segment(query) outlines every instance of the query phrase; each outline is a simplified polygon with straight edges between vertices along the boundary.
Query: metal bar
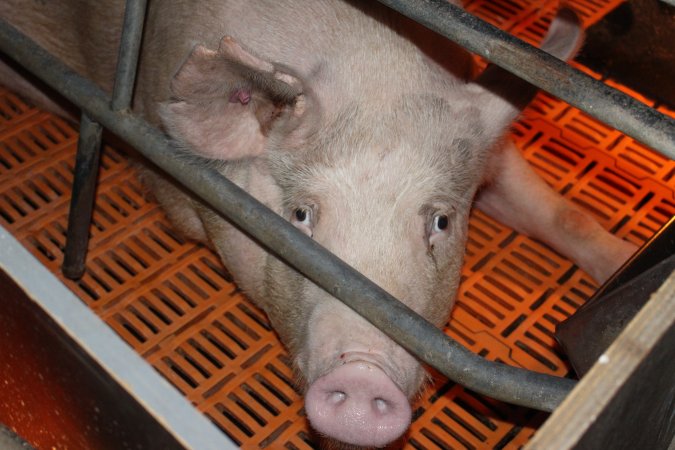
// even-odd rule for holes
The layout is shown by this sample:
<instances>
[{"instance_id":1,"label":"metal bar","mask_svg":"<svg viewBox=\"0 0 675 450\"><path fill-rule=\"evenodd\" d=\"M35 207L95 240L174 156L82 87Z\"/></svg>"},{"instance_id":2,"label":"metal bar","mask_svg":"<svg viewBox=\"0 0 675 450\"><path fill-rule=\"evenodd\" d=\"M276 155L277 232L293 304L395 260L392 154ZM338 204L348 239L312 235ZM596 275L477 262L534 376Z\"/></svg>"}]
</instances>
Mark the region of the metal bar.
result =
<instances>
[{"instance_id":1,"label":"metal bar","mask_svg":"<svg viewBox=\"0 0 675 450\"><path fill-rule=\"evenodd\" d=\"M2 362L2 417L23 422L34 435L55 435L53 442L63 449L68 442L77 442L76 448L101 450L120 449L172 450L178 448L185 450L234 450L239 448L210 421L196 410L193 405L81 301L4 228L0 227L0 284L2 291L0 358ZM28 403L25 408L31 414L12 417L10 404L22 400L20 391L13 387L19 384L29 387L35 382L58 387L58 393L37 405ZM60 405L61 413L73 415L67 420L69 437L66 441L59 439L61 420L41 421L54 415L54 405ZM12 380L12 370L6 371L7 364L18 365L30 361L27 367L15 371L14 375L31 367L44 367L44 374L28 373L25 379ZM0 449L9 450L2 438L3 430L0 424ZM148 414L140 414L134 403L138 404ZM25 333L16 334L16 327L26 329ZM102 429L94 431L88 428L103 425ZM172 436L178 445L173 444L167 435ZM26 295L14 295L18 289ZM115 430L122 432L114 436Z\"/></svg>"},{"instance_id":2,"label":"metal bar","mask_svg":"<svg viewBox=\"0 0 675 450\"><path fill-rule=\"evenodd\" d=\"M98 174L102 132L102 127L90 119L86 114L82 114L80 131L73 184L73 194L70 205L66 243L62 273L70 279L80 279L84 273L91 221L93 211L96 182ZM127 110L131 105L146 8L146 0L127 0L126 5L111 103L111 108L115 111Z\"/></svg>"},{"instance_id":3,"label":"metal bar","mask_svg":"<svg viewBox=\"0 0 675 450\"><path fill-rule=\"evenodd\" d=\"M0 448L7 450L35 450L32 446L20 436L11 429L4 425L5 424L0 423Z\"/></svg>"},{"instance_id":4,"label":"metal bar","mask_svg":"<svg viewBox=\"0 0 675 450\"><path fill-rule=\"evenodd\" d=\"M0 49L112 131L140 151L149 159L278 256L335 297L349 306L422 361L436 368L447 377L475 391L500 400L551 412L575 385L575 381L529 371L485 360L466 349L366 278L211 168L195 166L184 158L172 157L171 143L165 135L128 112L115 112L111 110L104 93L90 81L74 73L59 61L6 23L0 21Z\"/></svg>"},{"instance_id":5,"label":"metal bar","mask_svg":"<svg viewBox=\"0 0 675 450\"><path fill-rule=\"evenodd\" d=\"M90 227L94 204L96 185L98 175L102 134L103 129L100 124L90 119L89 115L83 112L81 116L80 131L76 156L72 193L69 211L67 233L62 272L67 278L77 280L84 274Z\"/></svg>"},{"instance_id":6,"label":"metal bar","mask_svg":"<svg viewBox=\"0 0 675 450\"><path fill-rule=\"evenodd\" d=\"M382 3L479 55L582 110L601 121L629 135L671 159L675 159L675 120L664 115L627 95L592 78L550 55L479 19L445 0L377 0Z\"/></svg>"},{"instance_id":7,"label":"metal bar","mask_svg":"<svg viewBox=\"0 0 675 450\"><path fill-rule=\"evenodd\" d=\"M121 37L115 78L112 97L111 106L114 111L120 111L129 108L131 103L136 75L145 15L147 0L127 0L125 10L123 29Z\"/></svg>"}]
</instances>

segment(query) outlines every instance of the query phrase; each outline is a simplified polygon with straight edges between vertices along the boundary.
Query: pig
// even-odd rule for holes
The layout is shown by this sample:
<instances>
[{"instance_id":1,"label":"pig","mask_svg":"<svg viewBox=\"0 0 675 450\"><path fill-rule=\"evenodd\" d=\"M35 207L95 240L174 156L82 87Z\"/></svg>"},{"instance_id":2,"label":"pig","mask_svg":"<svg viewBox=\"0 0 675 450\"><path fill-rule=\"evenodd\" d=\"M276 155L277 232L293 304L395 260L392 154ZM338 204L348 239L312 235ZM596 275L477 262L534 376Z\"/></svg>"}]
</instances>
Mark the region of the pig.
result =
<instances>
[{"instance_id":1,"label":"pig","mask_svg":"<svg viewBox=\"0 0 675 450\"><path fill-rule=\"evenodd\" d=\"M330 0L239 0L217 1L164 0L150 1L134 109L167 133L178 148L196 163L214 167L307 235L360 271L437 327L445 325L457 291L467 234L469 212L473 204L518 231L541 240L572 259L599 282L606 280L636 248L606 231L587 214L562 198L537 176L504 134L534 93L532 86L493 66L476 78L469 53L402 16L374 2ZM263 309L293 359L310 424L329 444L380 448L402 437L411 422L411 405L427 376L419 362L369 323L252 240L196 198L155 172L145 171L144 179L175 225L187 236L211 244L244 292ZM122 2L64 1L58 3L4 0L0 14L81 73L107 88L111 88ZM551 27L543 48L563 59L571 57L581 43L580 26L567 14L561 14ZM8 64L1 64L0 76L8 85L48 104Z\"/></svg>"}]
</instances>

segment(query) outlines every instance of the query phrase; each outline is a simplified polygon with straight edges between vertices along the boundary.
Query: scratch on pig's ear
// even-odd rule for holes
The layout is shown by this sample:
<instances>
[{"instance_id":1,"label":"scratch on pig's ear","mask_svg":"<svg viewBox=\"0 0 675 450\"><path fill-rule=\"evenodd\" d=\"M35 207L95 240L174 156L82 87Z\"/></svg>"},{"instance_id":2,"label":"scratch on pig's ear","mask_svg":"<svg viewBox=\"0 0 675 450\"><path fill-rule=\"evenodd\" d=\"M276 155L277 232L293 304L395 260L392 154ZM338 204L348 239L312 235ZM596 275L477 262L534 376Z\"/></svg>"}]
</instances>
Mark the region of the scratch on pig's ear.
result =
<instances>
[{"instance_id":1,"label":"scratch on pig's ear","mask_svg":"<svg viewBox=\"0 0 675 450\"><path fill-rule=\"evenodd\" d=\"M285 104L293 104L299 96L303 93L303 88L298 78L295 77L286 72L282 72L278 70L272 74L248 70L245 76L249 81L250 85L263 92L265 92L274 103Z\"/></svg>"}]
</instances>

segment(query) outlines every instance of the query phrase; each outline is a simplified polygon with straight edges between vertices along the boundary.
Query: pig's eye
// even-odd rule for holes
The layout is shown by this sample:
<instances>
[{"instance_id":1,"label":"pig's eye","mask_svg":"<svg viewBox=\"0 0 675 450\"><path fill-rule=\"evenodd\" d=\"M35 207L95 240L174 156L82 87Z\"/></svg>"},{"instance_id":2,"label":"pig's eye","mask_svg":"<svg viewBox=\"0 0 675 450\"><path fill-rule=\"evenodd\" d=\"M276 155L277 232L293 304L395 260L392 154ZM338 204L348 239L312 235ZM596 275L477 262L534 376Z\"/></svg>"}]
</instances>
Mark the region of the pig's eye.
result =
<instances>
[{"instance_id":1,"label":"pig's eye","mask_svg":"<svg viewBox=\"0 0 675 450\"><path fill-rule=\"evenodd\" d=\"M307 207L299 207L293 211L291 219L291 223L303 232L312 238L313 232L312 233L313 224L313 212L311 208Z\"/></svg>"},{"instance_id":2,"label":"pig's eye","mask_svg":"<svg viewBox=\"0 0 675 450\"><path fill-rule=\"evenodd\" d=\"M429 252L433 252L436 244L440 243L444 238L447 234L449 227L449 215L439 213L433 216L427 232L427 243Z\"/></svg>"},{"instance_id":3,"label":"pig's eye","mask_svg":"<svg viewBox=\"0 0 675 450\"><path fill-rule=\"evenodd\" d=\"M448 229L449 223L449 219L447 215L444 214L434 215L431 230L432 234L435 233L440 233Z\"/></svg>"},{"instance_id":4,"label":"pig's eye","mask_svg":"<svg viewBox=\"0 0 675 450\"><path fill-rule=\"evenodd\" d=\"M295 219L299 222L303 222L307 221L309 217L309 212L305 209L296 209L295 212Z\"/></svg>"},{"instance_id":5,"label":"pig's eye","mask_svg":"<svg viewBox=\"0 0 675 450\"><path fill-rule=\"evenodd\" d=\"M433 252L436 246L446 241L452 226L450 220L452 216L446 212L442 212L438 211L431 216L427 226L425 235L429 253Z\"/></svg>"}]
</instances>

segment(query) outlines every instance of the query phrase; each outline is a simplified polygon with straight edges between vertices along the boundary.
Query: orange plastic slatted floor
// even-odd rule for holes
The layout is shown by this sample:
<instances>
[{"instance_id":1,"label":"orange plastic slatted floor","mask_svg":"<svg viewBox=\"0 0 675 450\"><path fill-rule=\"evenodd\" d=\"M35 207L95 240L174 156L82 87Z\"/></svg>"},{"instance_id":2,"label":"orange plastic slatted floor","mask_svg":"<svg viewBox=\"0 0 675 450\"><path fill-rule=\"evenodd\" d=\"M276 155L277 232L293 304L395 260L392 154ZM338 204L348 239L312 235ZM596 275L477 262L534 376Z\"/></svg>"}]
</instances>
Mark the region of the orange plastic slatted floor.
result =
<instances>
[{"instance_id":1,"label":"orange plastic slatted floor","mask_svg":"<svg viewBox=\"0 0 675 450\"><path fill-rule=\"evenodd\" d=\"M104 151L86 275L78 282L63 280L73 291L220 428L243 447L306 449L314 446L303 412L303 401L294 388L288 359L262 313L242 296L215 255L205 247L184 240L174 232L158 205L147 199L125 154L108 146ZM542 244L514 232L479 212L473 214L460 294L447 333L483 357L521 367L563 376L571 372L552 337L555 325L573 313L597 288L588 276ZM652 152L640 144L542 92L514 128L513 136L529 161L554 188L591 213L610 231L640 245L675 213L675 163ZM72 127L60 119L25 104L12 93L0 89L0 224L8 229L53 272L60 276L77 135ZM414 418L405 449L463 449L520 448L546 418L546 414L502 403L473 393L438 376L416 404ZM540 41L556 3L522 0L470 1L466 9L530 42ZM585 25L592 24L621 2L614 0L574 0L569 3L582 14Z\"/></svg>"}]
</instances>

